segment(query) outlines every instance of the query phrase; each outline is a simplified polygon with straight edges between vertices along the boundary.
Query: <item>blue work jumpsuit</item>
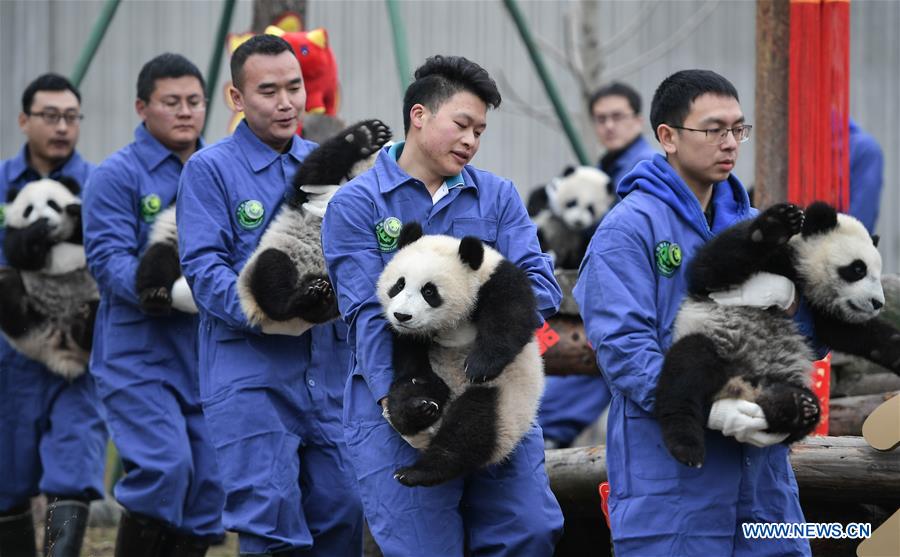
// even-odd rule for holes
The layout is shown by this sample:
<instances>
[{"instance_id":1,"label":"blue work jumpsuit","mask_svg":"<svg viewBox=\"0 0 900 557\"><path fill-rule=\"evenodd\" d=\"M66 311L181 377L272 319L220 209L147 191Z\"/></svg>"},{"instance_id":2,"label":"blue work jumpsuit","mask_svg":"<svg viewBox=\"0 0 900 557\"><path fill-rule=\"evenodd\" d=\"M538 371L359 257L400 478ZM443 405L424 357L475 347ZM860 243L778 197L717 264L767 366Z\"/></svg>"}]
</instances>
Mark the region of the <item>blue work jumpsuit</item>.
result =
<instances>
[{"instance_id":1,"label":"blue work jumpsuit","mask_svg":"<svg viewBox=\"0 0 900 557\"><path fill-rule=\"evenodd\" d=\"M545 439L552 441L560 447L568 447L582 431L596 421L609 404L611 397L610 390L603 376L573 376L548 376L544 395L539 414L539 422L543 430ZM621 180L638 162L651 158L657 153L642 136L638 136L633 142L607 164L603 164L605 156L597 166L609 175L611 187L616 188Z\"/></svg>"},{"instance_id":2,"label":"blue work jumpsuit","mask_svg":"<svg viewBox=\"0 0 900 557\"><path fill-rule=\"evenodd\" d=\"M41 364L20 354L0 334L0 479L0 514L29 505L29 499L40 492L70 498L87 500L103 498L103 478L107 432L98 408L94 382L87 372L71 382L51 372ZM5 201L9 192L22 189L27 183L43 178L28 163L27 145L16 157L0 162L0 203ZM94 167L74 151L70 158L47 177L54 178L65 175L74 178L83 188ZM0 265L7 266L7 262L0 248ZM4 236L4 227L0 222L0 246Z\"/></svg>"},{"instance_id":3,"label":"blue work jumpsuit","mask_svg":"<svg viewBox=\"0 0 900 557\"><path fill-rule=\"evenodd\" d=\"M602 222L589 247L574 292L589 336L612 392L607 441L607 467L611 491L609 505L612 536L617 557L810 555L806 539L760 540L744 539L740 525L744 522L803 522L797 486L784 443L760 449L707 429L705 461L701 469L684 466L669 455L662 440L659 424L653 416L654 395L665 352L672 344L672 326L687 287L685 270L695 253L710 237L731 225L755 215L742 184L733 176L713 186L714 220L710 228L699 201L661 154L640 163L622 180L617 191L623 199ZM681 247L682 261L670 275L671 268L657 261L674 243Z\"/></svg>"},{"instance_id":4,"label":"blue work jumpsuit","mask_svg":"<svg viewBox=\"0 0 900 557\"><path fill-rule=\"evenodd\" d=\"M134 141L106 159L92 175L84 197L84 237L88 265L99 286L101 300L95 325L91 368L113 440L123 460L125 474L115 486L115 497L129 511L153 518L189 536L223 536L221 513L224 500L215 459L199 400L196 351L197 317L177 311L162 317L147 316L140 308L135 283L140 256L145 248L157 213L148 211L146 201L156 195L163 210L174 202L183 165L180 159L154 138L142 123L135 130Z\"/></svg>"},{"instance_id":5,"label":"blue work jumpsuit","mask_svg":"<svg viewBox=\"0 0 900 557\"><path fill-rule=\"evenodd\" d=\"M555 314L561 297L548 257L540 251L534 227L512 182L466 165L461 175L446 179L442 197L434 201L423 183L409 176L396 162L404 143L381 150L373 168L342 187L330 202L323 224L323 246L331 278L336 286L341 313L349 325L353 367L344 398L344 428L369 527L385 556L462 556L466 550L472 556L550 556L562 530L562 513L550 489L544 466L544 454L541 430L536 424L506 462L433 487L405 487L393 478L393 471L418 459L418 451L407 444L382 416L378 401L387 395L392 379L392 339L376 295L376 280L396 250L380 248L375 227L387 218L420 222L426 234L473 235L497 250L527 273L533 285L542 318Z\"/></svg>"},{"instance_id":6,"label":"blue work jumpsuit","mask_svg":"<svg viewBox=\"0 0 900 557\"><path fill-rule=\"evenodd\" d=\"M316 145L295 136L289 150L281 154L266 146L243 121L231 136L193 155L182 174L176 206L182 267L200 311L199 349L201 399L218 459L226 495L224 521L226 529L238 532L242 554L311 549L310 554L326 556L359 555L362 542L362 511L346 452L341 425L342 392L349 370L349 348L346 341L347 328L339 319L313 328L299 337L263 334L249 325L238 300L236 280L270 221L275 217L296 169ZM257 201L263 206L263 217L256 219L239 218L246 202Z\"/></svg>"},{"instance_id":7,"label":"blue work jumpsuit","mask_svg":"<svg viewBox=\"0 0 900 557\"><path fill-rule=\"evenodd\" d=\"M880 207L880 200L883 183L884 157L882 151L875 138L860 128L855 121L849 119L849 141L850 175L849 185L850 195L850 214L860 220L866 227L870 234L874 234Z\"/></svg>"}]
</instances>

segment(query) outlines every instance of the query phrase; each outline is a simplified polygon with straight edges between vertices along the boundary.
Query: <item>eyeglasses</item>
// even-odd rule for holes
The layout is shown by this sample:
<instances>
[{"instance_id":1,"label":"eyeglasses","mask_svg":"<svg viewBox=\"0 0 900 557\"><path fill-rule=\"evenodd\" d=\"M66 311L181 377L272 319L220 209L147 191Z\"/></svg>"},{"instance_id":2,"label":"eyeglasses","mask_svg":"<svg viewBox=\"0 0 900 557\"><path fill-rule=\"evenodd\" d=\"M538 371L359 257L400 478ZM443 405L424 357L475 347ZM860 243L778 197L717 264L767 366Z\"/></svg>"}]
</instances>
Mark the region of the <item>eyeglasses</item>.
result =
<instances>
[{"instance_id":1,"label":"eyeglasses","mask_svg":"<svg viewBox=\"0 0 900 557\"><path fill-rule=\"evenodd\" d=\"M189 97L185 99L177 97L168 97L158 102L166 112L175 115L180 111L183 101L187 106L188 110L192 112L201 112L206 110L207 103L207 99L199 97Z\"/></svg>"},{"instance_id":2,"label":"eyeglasses","mask_svg":"<svg viewBox=\"0 0 900 557\"><path fill-rule=\"evenodd\" d=\"M46 110L39 112L32 112L27 115L40 117L47 125L56 126L62 118L68 126L73 126L85 117L83 114L73 111L62 113L55 110Z\"/></svg>"},{"instance_id":3,"label":"eyeglasses","mask_svg":"<svg viewBox=\"0 0 900 557\"><path fill-rule=\"evenodd\" d=\"M617 124L627 119L634 117L635 113L628 114L619 112L615 112L610 114L596 114L592 115L593 121L598 125L602 126L609 122L613 124Z\"/></svg>"},{"instance_id":4,"label":"eyeglasses","mask_svg":"<svg viewBox=\"0 0 900 557\"><path fill-rule=\"evenodd\" d=\"M729 132L731 132L737 142L742 143L749 140L752 128L752 125L741 125L729 128L696 129L678 126L670 125L671 128L696 132L704 132L708 144L720 144L725 141Z\"/></svg>"}]
</instances>

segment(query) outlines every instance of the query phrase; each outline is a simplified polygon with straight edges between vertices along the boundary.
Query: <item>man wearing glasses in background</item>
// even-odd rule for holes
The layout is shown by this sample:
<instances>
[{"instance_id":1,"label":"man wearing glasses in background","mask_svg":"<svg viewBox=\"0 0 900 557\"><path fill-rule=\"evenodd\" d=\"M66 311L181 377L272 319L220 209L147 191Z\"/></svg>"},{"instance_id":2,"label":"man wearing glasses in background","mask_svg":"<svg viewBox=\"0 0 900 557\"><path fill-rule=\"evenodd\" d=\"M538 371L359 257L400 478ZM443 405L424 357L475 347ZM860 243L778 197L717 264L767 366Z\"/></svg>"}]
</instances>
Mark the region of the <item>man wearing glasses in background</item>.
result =
<instances>
[{"instance_id":1,"label":"man wearing glasses in background","mask_svg":"<svg viewBox=\"0 0 900 557\"><path fill-rule=\"evenodd\" d=\"M705 460L701 469L681 465L666 450L656 418L654 394L666 351L671 345L674 320L687 289L687 264L702 245L723 229L755 215L743 186L732 173L741 143L750 138L751 125L746 124L734 86L721 75L705 70L685 70L665 78L654 95L650 116L654 132L665 153L639 164L618 183L620 202L601 222L584 259L574 292L590 342L597 350L597 361L612 391L607 433L607 465L610 488L609 511L615 554L620 557L721 555L725 556L810 555L808 541L801 539L746 540L739 525L744 522L804 522L795 480L783 436L766 433L767 423L759 405L731 399L716 400L708 411Z\"/></svg>"},{"instance_id":2,"label":"man wearing glasses in background","mask_svg":"<svg viewBox=\"0 0 900 557\"><path fill-rule=\"evenodd\" d=\"M115 487L115 497L124 508L116 542L115 557L203 557L212 541L224 535L221 516L224 501L215 456L199 401L196 315L188 313L191 302L189 289L183 284L185 298L179 302L176 282L171 306L145 314L135 284L139 259L148 242L150 231L159 214L174 203L183 163L203 145L200 136L207 115L203 78L196 66L181 55L165 53L147 62L139 73L135 109L142 121L135 130L135 141L106 159L93 174L84 195L84 236L88 265L102 293L94 333L91 367L112 437L125 464L125 475Z\"/></svg>"},{"instance_id":3,"label":"man wearing glasses in background","mask_svg":"<svg viewBox=\"0 0 900 557\"><path fill-rule=\"evenodd\" d=\"M87 523L89 501L103 497L103 472L107 434L105 426L98 412L94 381L88 372L70 382L16 351L0 335L0 555L34 555L36 550L30 499L40 492L46 494L48 502L44 543L57 557L78 557ZM82 118L79 91L64 77L50 72L35 79L23 92L19 125L28 140L16 157L0 162L0 242L4 235L3 203L11 193L22 189L27 183L45 178L71 177L83 186L94 167L82 159L75 150ZM46 221L37 221L31 227L38 236L44 237ZM9 264L0 250L0 267Z\"/></svg>"},{"instance_id":4,"label":"man wearing glasses in background","mask_svg":"<svg viewBox=\"0 0 900 557\"><path fill-rule=\"evenodd\" d=\"M608 187L612 193L620 181L638 162L651 158L657 153L642 136L643 117L641 113L642 100L637 91L628 85L620 82L613 82L596 90L588 103L588 108L598 140L605 150L597 166L610 177ZM548 376L538 416L547 448L568 448L580 433L598 419L609 404L610 392L605 380L601 376L570 375L566 376Z\"/></svg>"}]
</instances>

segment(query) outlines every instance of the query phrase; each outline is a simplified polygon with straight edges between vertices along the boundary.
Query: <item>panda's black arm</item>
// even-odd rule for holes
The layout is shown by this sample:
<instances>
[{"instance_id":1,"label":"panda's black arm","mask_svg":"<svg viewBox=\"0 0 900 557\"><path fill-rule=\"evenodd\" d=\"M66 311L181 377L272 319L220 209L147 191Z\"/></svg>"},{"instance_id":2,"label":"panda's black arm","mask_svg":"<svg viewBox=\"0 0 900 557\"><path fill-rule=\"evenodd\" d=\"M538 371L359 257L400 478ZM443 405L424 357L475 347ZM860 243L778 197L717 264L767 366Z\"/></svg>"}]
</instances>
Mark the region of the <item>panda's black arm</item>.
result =
<instances>
[{"instance_id":1,"label":"panda's black arm","mask_svg":"<svg viewBox=\"0 0 900 557\"><path fill-rule=\"evenodd\" d=\"M11 338L17 338L28 332L30 328L41 323L44 319L29 309L27 301L28 297L19 272L15 269L5 267L0 269L0 329Z\"/></svg>"},{"instance_id":2,"label":"panda's black arm","mask_svg":"<svg viewBox=\"0 0 900 557\"><path fill-rule=\"evenodd\" d=\"M354 165L382 147L391 137L390 129L378 120L366 120L349 127L323 143L308 155L295 174L293 185L295 189L303 185L335 185L340 183L349 173Z\"/></svg>"},{"instance_id":3,"label":"panda's black arm","mask_svg":"<svg viewBox=\"0 0 900 557\"><path fill-rule=\"evenodd\" d=\"M3 247L6 258L11 266L21 270L39 270L44 267L49 252L54 243L50 238L51 230L47 219L42 218L23 228L7 227L4 239Z\"/></svg>"},{"instance_id":4,"label":"panda's black arm","mask_svg":"<svg viewBox=\"0 0 900 557\"><path fill-rule=\"evenodd\" d=\"M788 204L779 204L771 207L751 221L742 222L723 231L698 250L688 269L688 281L690 293L703 296L713 291L726 289L741 284L758 272L765 271L784 275L793 280L790 262L790 252L786 242L799 231L803 221L803 213L798 207Z\"/></svg>"},{"instance_id":5,"label":"panda's black arm","mask_svg":"<svg viewBox=\"0 0 900 557\"><path fill-rule=\"evenodd\" d=\"M477 331L473 349L467 359L466 377L473 382L488 381L498 376L516 357L531 340L538 325L536 300L527 274L505 259L499 264L490 278L480 289L475 310L472 317Z\"/></svg>"},{"instance_id":6,"label":"panda's black arm","mask_svg":"<svg viewBox=\"0 0 900 557\"><path fill-rule=\"evenodd\" d=\"M394 340L393 345L393 355L394 377L389 391L387 404L391 424L402 435L411 435L423 430L435 422L445 408L450 396L450 390L441 378L434 372L429 359L429 350L430 344L428 340L410 336L401 336L392 332Z\"/></svg>"},{"instance_id":7,"label":"panda's black arm","mask_svg":"<svg viewBox=\"0 0 900 557\"><path fill-rule=\"evenodd\" d=\"M817 311L813 310L816 337L834 349L862 357L887 368L900 376L900 330L883 320L876 318L861 324L851 324Z\"/></svg>"}]
</instances>

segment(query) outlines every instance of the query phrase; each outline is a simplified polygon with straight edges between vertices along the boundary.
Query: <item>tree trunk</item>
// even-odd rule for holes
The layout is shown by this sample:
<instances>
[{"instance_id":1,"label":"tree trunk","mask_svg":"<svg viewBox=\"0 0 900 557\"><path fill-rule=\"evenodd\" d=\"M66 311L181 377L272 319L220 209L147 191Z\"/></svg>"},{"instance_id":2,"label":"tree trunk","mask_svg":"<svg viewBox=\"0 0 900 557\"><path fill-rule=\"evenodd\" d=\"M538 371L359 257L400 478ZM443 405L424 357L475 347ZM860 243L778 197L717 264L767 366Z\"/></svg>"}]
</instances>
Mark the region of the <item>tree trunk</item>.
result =
<instances>
[{"instance_id":1,"label":"tree trunk","mask_svg":"<svg viewBox=\"0 0 900 557\"><path fill-rule=\"evenodd\" d=\"M258 34L264 32L266 27L272 24L282 15L286 12L292 12L300 16L304 29L308 29L308 24L306 16L307 12L307 0L254 0L252 12L253 16L251 30Z\"/></svg>"},{"instance_id":2,"label":"tree trunk","mask_svg":"<svg viewBox=\"0 0 900 557\"><path fill-rule=\"evenodd\" d=\"M900 393L896 391L862 396L851 396L831 399L830 403L829 428L829 435L836 436L861 436L863 424L869 415L879 406L887 400Z\"/></svg>"},{"instance_id":3,"label":"tree trunk","mask_svg":"<svg viewBox=\"0 0 900 557\"><path fill-rule=\"evenodd\" d=\"M756 104L754 128L755 164L754 204L759 209L787 200L788 154L788 94L790 5L789 0L757 0L756 27L756 83L755 100Z\"/></svg>"},{"instance_id":4,"label":"tree trunk","mask_svg":"<svg viewBox=\"0 0 900 557\"><path fill-rule=\"evenodd\" d=\"M544 353L545 373L549 375L597 375L599 372L594 351L586 338L583 324L580 318L566 315L558 315L548 320L549 325L559 336L559 341Z\"/></svg>"}]
</instances>

